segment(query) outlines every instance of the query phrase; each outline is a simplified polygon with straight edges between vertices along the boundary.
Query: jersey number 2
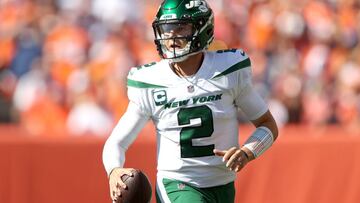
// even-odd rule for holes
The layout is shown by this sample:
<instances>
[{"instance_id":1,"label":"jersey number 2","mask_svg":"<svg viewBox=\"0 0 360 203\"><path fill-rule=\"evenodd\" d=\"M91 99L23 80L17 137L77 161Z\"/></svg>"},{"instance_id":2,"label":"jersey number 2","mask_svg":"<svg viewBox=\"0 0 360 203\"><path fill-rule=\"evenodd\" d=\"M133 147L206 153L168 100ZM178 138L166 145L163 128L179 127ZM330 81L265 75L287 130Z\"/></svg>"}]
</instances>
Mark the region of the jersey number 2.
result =
<instances>
[{"instance_id":1,"label":"jersey number 2","mask_svg":"<svg viewBox=\"0 0 360 203\"><path fill-rule=\"evenodd\" d=\"M182 128L180 135L181 158L201 157L206 156L210 156L214 155L213 150L215 145L195 146L192 143L192 139L202 138L211 136L214 130L213 123L212 111L208 106L204 105L200 106L180 109L178 115L178 125L189 125L192 119L200 119L201 123L197 126L187 127Z\"/></svg>"}]
</instances>

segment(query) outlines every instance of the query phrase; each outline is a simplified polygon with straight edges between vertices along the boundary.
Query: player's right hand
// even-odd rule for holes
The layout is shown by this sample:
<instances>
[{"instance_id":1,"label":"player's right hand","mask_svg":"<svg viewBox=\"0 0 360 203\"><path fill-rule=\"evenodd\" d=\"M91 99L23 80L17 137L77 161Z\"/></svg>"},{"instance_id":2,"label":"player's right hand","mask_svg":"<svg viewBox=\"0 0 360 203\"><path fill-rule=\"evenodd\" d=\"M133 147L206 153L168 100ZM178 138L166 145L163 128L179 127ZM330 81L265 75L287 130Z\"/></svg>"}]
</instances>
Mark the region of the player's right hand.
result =
<instances>
[{"instance_id":1,"label":"player's right hand","mask_svg":"<svg viewBox=\"0 0 360 203\"><path fill-rule=\"evenodd\" d=\"M245 151L245 150L249 150L244 148L242 149L235 147L233 147L227 150L222 150L214 149L213 151L216 156L224 157L223 158L223 162L227 163L226 164L227 169L228 168L232 171L238 172L247 165L248 162L254 159L253 156L249 157ZM249 153L251 153L250 150Z\"/></svg>"},{"instance_id":2,"label":"player's right hand","mask_svg":"<svg viewBox=\"0 0 360 203\"><path fill-rule=\"evenodd\" d=\"M121 195L121 189L125 189L127 188L126 184L122 181L121 177L124 175L133 176L132 171L135 169L131 168L114 168L111 172L109 176L110 195L113 202L116 202L117 200Z\"/></svg>"}]
</instances>

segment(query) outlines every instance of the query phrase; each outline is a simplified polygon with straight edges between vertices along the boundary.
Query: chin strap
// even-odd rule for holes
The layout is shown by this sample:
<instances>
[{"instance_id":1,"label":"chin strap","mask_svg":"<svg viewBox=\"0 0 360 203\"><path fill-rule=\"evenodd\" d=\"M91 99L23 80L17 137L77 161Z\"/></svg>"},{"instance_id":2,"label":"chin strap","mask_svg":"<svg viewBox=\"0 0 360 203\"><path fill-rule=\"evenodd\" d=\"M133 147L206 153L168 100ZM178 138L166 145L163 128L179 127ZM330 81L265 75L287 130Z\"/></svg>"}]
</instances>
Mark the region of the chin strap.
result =
<instances>
[{"instance_id":1,"label":"chin strap","mask_svg":"<svg viewBox=\"0 0 360 203\"><path fill-rule=\"evenodd\" d=\"M190 57L191 56L197 54L202 51L204 50L201 50L199 51L188 54L187 55L176 58L168 59L162 59L165 60L170 64L173 63L176 63L184 61Z\"/></svg>"},{"instance_id":2,"label":"chin strap","mask_svg":"<svg viewBox=\"0 0 360 203\"><path fill-rule=\"evenodd\" d=\"M171 63L175 63L184 61L191 55L186 55L181 57L170 59L163 59L167 61L168 61L169 65Z\"/></svg>"}]
</instances>

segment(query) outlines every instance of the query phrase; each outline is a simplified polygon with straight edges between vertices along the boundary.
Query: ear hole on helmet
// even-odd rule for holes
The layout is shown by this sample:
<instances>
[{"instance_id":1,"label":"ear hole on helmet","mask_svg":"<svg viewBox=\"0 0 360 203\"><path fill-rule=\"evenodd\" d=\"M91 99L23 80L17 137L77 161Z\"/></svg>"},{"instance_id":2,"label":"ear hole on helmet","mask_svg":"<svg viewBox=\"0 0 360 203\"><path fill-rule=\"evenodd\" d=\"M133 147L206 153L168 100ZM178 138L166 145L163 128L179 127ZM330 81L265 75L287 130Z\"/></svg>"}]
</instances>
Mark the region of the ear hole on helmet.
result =
<instances>
[{"instance_id":1,"label":"ear hole on helmet","mask_svg":"<svg viewBox=\"0 0 360 203\"><path fill-rule=\"evenodd\" d=\"M209 28L211 29L208 29L206 33L208 34L206 35L211 35L213 32L213 28Z\"/></svg>"}]
</instances>

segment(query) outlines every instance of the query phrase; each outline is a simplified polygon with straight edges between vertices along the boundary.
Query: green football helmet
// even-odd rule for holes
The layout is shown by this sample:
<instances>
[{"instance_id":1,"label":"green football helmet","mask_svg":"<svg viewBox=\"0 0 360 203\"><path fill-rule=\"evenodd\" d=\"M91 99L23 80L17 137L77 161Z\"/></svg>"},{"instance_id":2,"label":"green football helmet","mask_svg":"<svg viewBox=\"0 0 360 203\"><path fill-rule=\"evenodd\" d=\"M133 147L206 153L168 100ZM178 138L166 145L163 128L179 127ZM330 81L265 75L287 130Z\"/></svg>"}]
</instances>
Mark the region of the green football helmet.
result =
<instances>
[{"instance_id":1,"label":"green football helmet","mask_svg":"<svg viewBox=\"0 0 360 203\"><path fill-rule=\"evenodd\" d=\"M211 8L210 8L205 0L166 0L162 2L152 26L154 31L155 37L154 41L157 47L159 54L162 59L166 59L172 62L179 62L188 58L188 56L198 53L206 49L214 39L214 16Z\"/></svg>"}]
</instances>

